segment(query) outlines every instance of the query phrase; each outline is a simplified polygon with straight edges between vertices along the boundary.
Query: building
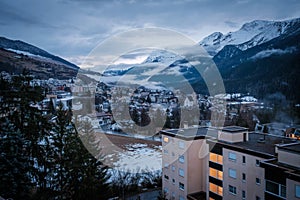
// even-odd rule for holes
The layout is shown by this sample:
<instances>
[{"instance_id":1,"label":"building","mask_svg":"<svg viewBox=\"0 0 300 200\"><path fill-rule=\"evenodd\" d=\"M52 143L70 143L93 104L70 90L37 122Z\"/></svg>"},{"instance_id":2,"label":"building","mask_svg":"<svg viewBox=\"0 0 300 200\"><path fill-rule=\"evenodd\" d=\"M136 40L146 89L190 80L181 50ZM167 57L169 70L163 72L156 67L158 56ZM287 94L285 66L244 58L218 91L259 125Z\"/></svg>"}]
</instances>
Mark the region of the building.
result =
<instances>
[{"instance_id":1,"label":"building","mask_svg":"<svg viewBox=\"0 0 300 200\"><path fill-rule=\"evenodd\" d=\"M261 162L261 166L265 171L265 199L283 200L281 199L295 200L300 199L300 170L299 172L300 164L300 143L293 143L291 144L283 144L277 146L277 154L278 154L277 158L272 159ZM276 176L273 175L276 174Z\"/></svg>"},{"instance_id":2,"label":"building","mask_svg":"<svg viewBox=\"0 0 300 200\"><path fill-rule=\"evenodd\" d=\"M257 200L264 199L277 199L270 196L266 189L268 183L266 178L268 173L266 167L270 163L274 162L282 164L286 167L288 166L295 171L295 167L300 169L300 162L290 164L286 163L285 155L280 157L280 151L285 148L286 152L286 145L290 148L295 144L295 150L291 156L295 160L300 158L295 156L299 149L300 143L296 143L293 139L252 132L250 134L246 128L235 126L220 128L210 128L206 127L175 130L165 130L161 132L163 140L162 144L163 152L163 188L167 194L167 199L192 199L228 199L232 200L237 199L253 199ZM287 175L290 170L285 171L280 169L275 174L285 174L286 182L279 182L279 184L286 186L291 175ZM286 195L278 199L289 199L288 189L286 189ZM297 178L292 178L290 184L296 185ZM291 193L298 191L295 186L291 186ZM295 177L300 176L300 171L296 171Z\"/></svg>"}]
</instances>

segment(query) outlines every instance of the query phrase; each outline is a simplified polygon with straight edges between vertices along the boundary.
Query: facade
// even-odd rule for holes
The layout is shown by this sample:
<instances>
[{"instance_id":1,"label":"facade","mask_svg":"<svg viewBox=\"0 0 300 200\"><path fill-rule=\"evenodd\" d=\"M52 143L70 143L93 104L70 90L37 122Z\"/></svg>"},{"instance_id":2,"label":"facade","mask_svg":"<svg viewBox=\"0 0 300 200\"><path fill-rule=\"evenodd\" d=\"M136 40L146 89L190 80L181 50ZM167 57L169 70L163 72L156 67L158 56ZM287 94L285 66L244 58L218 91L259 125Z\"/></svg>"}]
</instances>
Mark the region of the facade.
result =
<instances>
[{"instance_id":1,"label":"facade","mask_svg":"<svg viewBox=\"0 0 300 200\"><path fill-rule=\"evenodd\" d=\"M300 171L295 171L295 168L300 170L300 144L291 139L258 133L249 133L247 129L242 127L233 126L222 128L210 128L206 127L175 130L168 130L162 131L163 145L163 188L165 191L168 199L211 199L253 199L257 200L268 199L296 199L300 189L299 179L300 175ZM271 186L268 181L272 181L279 184L281 188L282 196L271 196L267 189ZM291 170L284 171L276 166L272 172L271 168L274 162L279 163L286 167L288 166L294 170L291 176ZM279 180L267 179L268 175L274 178L274 170L279 174L283 174L284 178ZM290 150L294 144L296 149L293 153L289 150L287 155L286 144ZM287 163L291 160L296 163Z\"/></svg>"},{"instance_id":2,"label":"facade","mask_svg":"<svg viewBox=\"0 0 300 200\"><path fill-rule=\"evenodd\" d=\"M277 149L278 157L274 159L267 160L261 163L261 167L265 169L265 195L266 199L282 200L283 199L295 200L300 199L300 173L299 169L300 165L300 143L293 143L291 144L283 144L278 146ZM273 175L276 174L276 176Z\"/></svg>"}]
</instances>

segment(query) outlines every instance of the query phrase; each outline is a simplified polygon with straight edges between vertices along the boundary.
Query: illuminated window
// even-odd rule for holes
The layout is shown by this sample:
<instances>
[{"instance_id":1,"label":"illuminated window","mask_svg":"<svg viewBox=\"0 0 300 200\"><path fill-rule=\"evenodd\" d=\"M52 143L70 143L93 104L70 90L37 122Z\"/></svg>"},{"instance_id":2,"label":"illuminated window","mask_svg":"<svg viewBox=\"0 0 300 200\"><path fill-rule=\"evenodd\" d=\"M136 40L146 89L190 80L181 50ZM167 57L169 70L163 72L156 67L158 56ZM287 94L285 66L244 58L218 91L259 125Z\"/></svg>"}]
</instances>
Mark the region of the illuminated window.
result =
<instances>
[{"instance_id":1,"label":"illuminated window","mask_svg":"<svg viewBox=\"0 0 300 200\"><path fill-rule=\"evenodd\" d=\"M210 168L209 171L209 176L216 178L220 180L223 180L223 172L212 168Z\"/></svg>"},{"instance_id":2,"label":"illuminated window","mask_svg":"<svg viewBox=\"0 0 300 200\"><path fill-rule=\"evenodd\" d=\"M220 186L218 186L212 183L209 183L209 190L212 192L221 196L223 195L223 188Z\"/></svg>"},{"instance_id":3,"label":"illuminated window","mask_svg":"<svg viewBox=\"0 0 300 200\"><path fill-rule=\"evenodd\" d=\"M210 153L210 161L221 164L223 164L223 157L224 156L220 155L214 153Z\"/></svg>"},{"instance_id":4,"label":"illuminated window","mask_svg":"<svg viewBox=\"0 0 300 200\"><path fill-rule=\"evenodd\" d=\"M169 138L168 137L164 137L163 141L167 143L169 142Z\"/></svg>"}]
</instances>

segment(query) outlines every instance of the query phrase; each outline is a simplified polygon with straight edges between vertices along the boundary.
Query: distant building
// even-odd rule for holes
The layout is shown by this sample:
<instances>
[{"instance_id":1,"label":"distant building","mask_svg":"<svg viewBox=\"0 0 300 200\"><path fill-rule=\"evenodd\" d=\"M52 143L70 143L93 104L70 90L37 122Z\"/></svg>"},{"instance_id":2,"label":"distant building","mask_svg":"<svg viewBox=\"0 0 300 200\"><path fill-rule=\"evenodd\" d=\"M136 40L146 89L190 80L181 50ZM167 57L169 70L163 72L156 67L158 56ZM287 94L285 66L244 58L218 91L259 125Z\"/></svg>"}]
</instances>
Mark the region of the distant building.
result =
<instances>
[{"instance_id":1,"label":"distant building","mask_svg":"<svg viewBox=\"0 0 300 200\"><path fill-rule=\"evenodd\" d=\"M163 156L162 162L163 166L163 188L167 194L167 199L177 199L181 200L188 199L228 199L232 200L237 199L291 199L296 198L298 190L298 179L294 178L288 183L290 175L284 170L279 169L271 164L277 171L273 173L273 177L281 176L285 177L286 181L274 182L279 184L277 190L281 185L287 187L282 189L282 196L270 196L270 189L276 194L276 186L270 185L267 178L268 174L266 167L269 162L276 162L284 166L289 167L295 171L287 170L295 177L300 176L300 160L299 151L300 143L295 143L293 139L259 133L249 132L246 128L235 126L219 128L204 127L161 131ZM289 163L287 159L280 152L286 145L292 148L293 144L296 146L293 154L289 154L289 158L292 158L294 163ZM287 183L296 185L288 189ZM275 187L274 191L268 187Z\"/></svg>"}]
</instances>

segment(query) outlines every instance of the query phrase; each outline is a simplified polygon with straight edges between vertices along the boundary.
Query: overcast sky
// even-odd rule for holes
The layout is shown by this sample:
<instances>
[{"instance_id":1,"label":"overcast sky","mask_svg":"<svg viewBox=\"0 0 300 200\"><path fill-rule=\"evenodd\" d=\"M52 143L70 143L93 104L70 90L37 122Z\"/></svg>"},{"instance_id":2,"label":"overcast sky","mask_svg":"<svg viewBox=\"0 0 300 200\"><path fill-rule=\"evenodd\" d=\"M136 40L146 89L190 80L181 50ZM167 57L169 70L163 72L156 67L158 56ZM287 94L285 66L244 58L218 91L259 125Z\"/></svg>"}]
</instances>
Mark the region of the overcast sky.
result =
<instances>
[{"instance_id":1,"label":"overcast sky","mask_svg":"<svg viewBox=\"0 0 300 200\"><path fill-rule=\"evenodd\" d=\"M99 43L115 34L135 28L154 27L159 27L174 30L184 34L193 40L198 42L206 36L216 31L225 33L239 29L243 23L257 19L270 20L282 20L300 17L300 0L231 0L166 0L162 1L148 0L109 0L105 1L97 0L51 0L47 1L35 0L0 0L0 35L9 38L22 40L37 46L49 52L67 59L80 65L84 57Z\"/></svg>"}]
</instances>

